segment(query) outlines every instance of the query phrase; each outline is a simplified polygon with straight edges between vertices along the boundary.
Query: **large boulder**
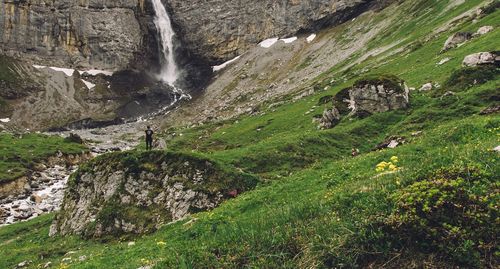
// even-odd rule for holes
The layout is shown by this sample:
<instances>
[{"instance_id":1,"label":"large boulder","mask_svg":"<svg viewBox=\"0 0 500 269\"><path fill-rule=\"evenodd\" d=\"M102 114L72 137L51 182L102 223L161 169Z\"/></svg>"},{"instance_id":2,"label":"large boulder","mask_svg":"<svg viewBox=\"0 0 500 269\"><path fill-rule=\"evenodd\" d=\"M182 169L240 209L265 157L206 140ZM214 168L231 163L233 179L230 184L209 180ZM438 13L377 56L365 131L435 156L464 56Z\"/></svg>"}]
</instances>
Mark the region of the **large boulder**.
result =
<instances>
[{"instance_id":1,"label":"large boulder","mask_svg":"<svg viewBox=\"0 0 500 269\"><path fill-rule=\"evenodd\" d=\"M480 65L490 64L494 64L500 62L500 58L496 52L478 52L480 53L476 53L466 56L463 61L463 65L467 67L474 67Z\"/></svg>"},{"instance_id":2,"label":"large boulder","mask_svg":"<svg viewBox=\"0 0 500 269\"><path fill-rule=\"evenodd\" d=\"M468 32L458 32L454 34L447 39L442 50L442 51L446 51L450 49L454 48L464 43L469 40L473 37L473 34Z\"/></svg>"},{"instance_id":3,"label":"large boulder","mask_svg":"<svg viewBox=\"0 0 500 269\"><path fill-rule=\"evenodd\" d=\"M152 231L169 222L181 219L189 214L212 209L218 206L224 200L230 198L235 190L239 193L246 191L254 187L257 182L257 178L247 174L231 170L213 161L204 158L183 154L154 151L139 153L128 152L104 155L83 166L70 178L61 211L57 216L51 228L50 235L80 234L89 237L100 237L108 235L117 236L123 234L138 234Z\"/></svg>"},{"instance_id":4,"label":"large boulder","mask_svg":"<svg viewBox=\"0 0 500 269\"><path fill-rule=\"evenodd\" d=\"M358 116L364 116L394 110L404 109L408 107L409 103L409 91L404 85L404 81L394 76L381 76L372 78L362 79L356 82L353 87L349 91L349 106L351 109L351 113Z\"/></svg>"}]
</instances>

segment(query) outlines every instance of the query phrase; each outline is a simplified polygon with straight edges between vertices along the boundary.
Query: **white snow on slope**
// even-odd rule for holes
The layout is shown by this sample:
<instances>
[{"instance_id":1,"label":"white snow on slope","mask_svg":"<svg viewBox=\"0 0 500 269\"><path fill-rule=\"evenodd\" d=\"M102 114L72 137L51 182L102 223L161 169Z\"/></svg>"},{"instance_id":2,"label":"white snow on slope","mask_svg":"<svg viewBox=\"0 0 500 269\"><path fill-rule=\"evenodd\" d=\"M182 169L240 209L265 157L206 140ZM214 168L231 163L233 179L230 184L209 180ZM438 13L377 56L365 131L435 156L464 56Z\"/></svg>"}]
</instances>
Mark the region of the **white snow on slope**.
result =
<instances>
[{"instance_id":1,"label":"white snow on slope","mask_svg":"<svg viewBox=\"0 0 500 269\"><path fill-rule=\"evenodd\" d=\"M228 65L236 61L241 57L239 56L235 57L235 58L228 61L220 65L214 66L212 68L214 72L215 72L219 71L223 69Z\"/></svg>"},{"instance_id":2,"label":"white snow on slope","mask_svg":"<svg viewBox=\"0 0 500 269\"><path fill-rule=\"evenodd\" d=\"M52 68L52 70L61 72L65 73L66 76L72 76L75 70L74 69L64 68L54 67L50 67L51 70Z\"/></svg>"},{"instance_id":3,"label":"white snow on slope","mask_svg":"<svg viewBox=\"0 0 500 269\"><path fill-rule=\"evenodd\" d=\"M96 85L88 81L81 79L84 84L86 85L89 90L93 89Z\"/></svg>"},{"instance_id":4,"label":"white snow on slope","mask_svg":"<svg viewBox=\"0 0 500 269\"><path fill-rule=\"evenodd\" d=\"M297 40L299 38L295 37L289 37L291 38L281 39L279 40L282 41L288 44L289 43L291 43Z\"/></svg>"},{"instance_id":5,"label":"white snow on slope","mask_svg":"<svg viewBox=\"0 0 500 269\"><path fill-rule=\"evenodd\" d=\"M99 74L102 74L106 76L112 76L113 74L113 72L109 71L93 69L90 70L78 71L81 75L85 74L85 73L92 76L95 76Z\"/></svg>"},{"instance_id":6,"label":"white snow on slope","mask_svg":"<svg viewBox=\"0 0 500 269\"><path fill-rule=\"evenodd\" d=\"M6 123L10 122L10 118L2 118L4 119L0 119L0 122L5 123Z\"/></svg>"},{"instance_id":7,"label":"white snow on slope","mask_svg":"<svg viewBox=\"0 0 500 269\"><path fill-rule=\"evenodd\" d=\"M269 38L271 39L267 39L261 42L259 45L264 48L269 48L276 43L279 39L280 38Z\"/></svg>"}]
</instances>

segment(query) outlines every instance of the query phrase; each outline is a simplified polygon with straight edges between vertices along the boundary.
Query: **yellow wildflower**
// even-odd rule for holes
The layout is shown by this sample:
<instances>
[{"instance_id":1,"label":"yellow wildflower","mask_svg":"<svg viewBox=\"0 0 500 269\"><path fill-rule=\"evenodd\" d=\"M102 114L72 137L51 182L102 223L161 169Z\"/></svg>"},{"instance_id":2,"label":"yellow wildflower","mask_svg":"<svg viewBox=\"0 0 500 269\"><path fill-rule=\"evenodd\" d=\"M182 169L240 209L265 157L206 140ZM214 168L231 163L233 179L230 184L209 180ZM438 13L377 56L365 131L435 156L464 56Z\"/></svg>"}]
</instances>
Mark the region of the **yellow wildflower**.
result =
<instances>
[{"instance_id":1,"label":"yellow wildflower","mask_svg":"<svg viewBox=\"0 0 500 269\"><path fill-rule=\"evenodd\" d=\"M397 166L393 164L390 164L389 166L389 170L392 171L396 171L397 170Z\"/></svg>"}]
</instances>

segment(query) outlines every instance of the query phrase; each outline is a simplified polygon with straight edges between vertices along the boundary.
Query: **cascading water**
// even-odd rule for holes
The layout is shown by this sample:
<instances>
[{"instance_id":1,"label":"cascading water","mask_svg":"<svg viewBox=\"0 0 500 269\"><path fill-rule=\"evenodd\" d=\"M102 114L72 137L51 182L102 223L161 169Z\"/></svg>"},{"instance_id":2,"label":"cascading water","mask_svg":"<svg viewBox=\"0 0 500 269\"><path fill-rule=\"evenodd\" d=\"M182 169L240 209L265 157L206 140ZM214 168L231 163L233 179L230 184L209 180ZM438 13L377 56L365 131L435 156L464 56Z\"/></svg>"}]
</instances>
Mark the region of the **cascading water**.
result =
<instances>
[{"instance_id":1,"label":"cascading water","mask_svg":"<svg viewBox=\"0 0 500 269\"><path fill-rule=\"evenodd\" d=\"M156 14L154 22L158 32L161 42L161 52L163 57L162 62L162 66L161 71L159 75L159 79L173 87L179 76L179 71L175 60L174 49L174 45L175 33L172 26L169 16L161 0L152 0L153 6Z\"/></svg>"},{"instance_id":2,"label":"cascading water","mask_svg":"<svg viewBox=\"0 0 500 269\"><path fill-rule=\"evenodd\" d=\"M171 21L166 9L161 0L152 0L153 7L156 15L154 21L156 27L158 32L161 43L161 56L163 57L161 63L162 64L160 73L158 77L161 81L172 87L175 93L173 102L159 111L150 116L162 114L173 106L179 101L183 99L191 99L190 95L183 92L183 90L177 87L176 83L179 78L180 71L175 58L174 44L175 40L175 33L171 23Z\"/></svg>"}]
</instances>

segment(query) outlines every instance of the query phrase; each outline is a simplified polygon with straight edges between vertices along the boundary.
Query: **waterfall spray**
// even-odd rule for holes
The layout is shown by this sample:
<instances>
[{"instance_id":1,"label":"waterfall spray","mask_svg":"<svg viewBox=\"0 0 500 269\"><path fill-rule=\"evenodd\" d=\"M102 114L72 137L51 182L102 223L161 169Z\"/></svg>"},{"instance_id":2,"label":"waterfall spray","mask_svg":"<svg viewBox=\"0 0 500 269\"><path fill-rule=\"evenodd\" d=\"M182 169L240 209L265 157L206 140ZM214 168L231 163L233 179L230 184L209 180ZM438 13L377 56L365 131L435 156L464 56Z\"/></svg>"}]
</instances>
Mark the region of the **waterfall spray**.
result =
<instances>
[{"instance_id":1,"label":"waterfall spray","mask_svg":"<svg viewBox=\"0 0 500 269\"><path fill-rule=\"evenodd\" d=\"M170 18L161 0L152 0L153 6L156 14L154 22L158 32L161 41L162 65L159 77L162 81L173 87L179 76L179 69L175 60L174 47L175 33L172 26Z\"/></svg>"}]
</instances>

